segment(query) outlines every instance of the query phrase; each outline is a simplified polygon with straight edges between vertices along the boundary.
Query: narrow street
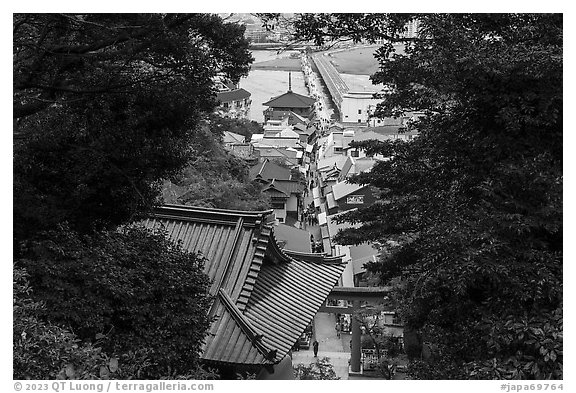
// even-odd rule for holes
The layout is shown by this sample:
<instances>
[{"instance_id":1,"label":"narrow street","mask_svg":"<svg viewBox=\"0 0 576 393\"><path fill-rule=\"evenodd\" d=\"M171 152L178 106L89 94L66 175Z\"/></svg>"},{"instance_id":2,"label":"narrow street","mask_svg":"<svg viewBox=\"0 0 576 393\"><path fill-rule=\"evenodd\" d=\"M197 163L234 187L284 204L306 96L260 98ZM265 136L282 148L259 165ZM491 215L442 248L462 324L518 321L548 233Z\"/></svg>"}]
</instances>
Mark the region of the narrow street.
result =
<instances>
[{"instance_id":1,"label":"narrow street","mask_svg":"<svg viewBox=\"0 0 576 393\"><path fill-rule=\"evenodd\" d=\"M350 335L346 334L342 334L342 338L338 338L335 328L335 314L329 313L317 313L314 319L314 334L313 338L319 342L318 360L324 357L329 358L336 374L341 379L349 379L348 375L350 354L346 348L349 348ZM293 352L293 365L314 363L317 358L314 358L313 350L311 346L309 349Z\"/></svg>"}]
</instances>

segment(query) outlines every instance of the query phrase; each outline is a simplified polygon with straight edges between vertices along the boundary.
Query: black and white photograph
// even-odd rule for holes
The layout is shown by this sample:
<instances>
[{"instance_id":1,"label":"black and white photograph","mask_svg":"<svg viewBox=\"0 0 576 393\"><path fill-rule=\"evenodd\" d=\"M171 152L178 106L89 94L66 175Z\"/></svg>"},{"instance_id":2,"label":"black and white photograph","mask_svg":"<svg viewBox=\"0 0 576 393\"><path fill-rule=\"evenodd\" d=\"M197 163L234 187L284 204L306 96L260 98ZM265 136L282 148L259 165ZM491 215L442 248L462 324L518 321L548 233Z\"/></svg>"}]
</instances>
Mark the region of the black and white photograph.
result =
<instances>
[{"instance_id":1,"label":"black and white photograph","mask_svg":"<svg viewBox=\"0 0 576 393\"><path fill-rule=\"evenodd\" d=\"M173 12L112 12L13 12L12 257L12 378L5 391L93 392L243 390L261 381L282 381L283 385L256 385L316 390L335 384L285 385L299 381L351 380L338 389L433 389L430 381L468 381L453 391L571 391L564 379L563 157L564 15L557 6L556 12L365 12Z\"/></svg>"}]
</instances>

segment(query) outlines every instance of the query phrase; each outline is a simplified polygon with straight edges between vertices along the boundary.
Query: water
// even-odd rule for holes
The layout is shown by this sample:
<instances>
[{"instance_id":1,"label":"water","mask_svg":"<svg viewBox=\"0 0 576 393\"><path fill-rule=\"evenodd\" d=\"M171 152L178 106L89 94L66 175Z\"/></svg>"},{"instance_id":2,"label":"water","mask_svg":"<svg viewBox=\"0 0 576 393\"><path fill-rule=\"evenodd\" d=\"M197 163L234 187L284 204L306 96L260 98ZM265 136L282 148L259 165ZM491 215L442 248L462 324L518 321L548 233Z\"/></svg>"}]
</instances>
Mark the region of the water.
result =
<instances>
[{"instance_id":1,"label":"water","mask_svg":"<svg viewBox=\"0 0 576 393\"><path fill-rule=\"evenodd\" d=\"M264 122L263 112L267 107L261 105L274 97L282 94L288 91L288 71L264 70L251 70L247 78L242 78L240 82L240 86L252 94L251 96L252 102L249 118L260 123ZM375 86L371 84L368 75L363 75L341 74L346 84L354 91L378 91L382 86ZM261 50L256 51L252 51L252 55L255 59L255 63L281 58L289 57L292 52L284 52L279 54L275 51ZM309 92L305 86L303 73L292 71L292 91L304 95L309 96Z\"/></svg>"},{"instance_id":2,"label":"water","mask_svg":"<svg viewBox=\"0 0 576 393\"><path fill-rule=\"evenodd\" d=\"M251 93L252 102L250 112L250 119L263 124L264 118L263 111L268 108L261 104L268 101L273 97L280 95L288 91L289 71L256 70L251 70L248 77L240 79L240 86ZM304 82L304 76L302 72L291 71L292 87L292 91L296 93L308 96L308 92Z\"/></svg>"}]
</instances>

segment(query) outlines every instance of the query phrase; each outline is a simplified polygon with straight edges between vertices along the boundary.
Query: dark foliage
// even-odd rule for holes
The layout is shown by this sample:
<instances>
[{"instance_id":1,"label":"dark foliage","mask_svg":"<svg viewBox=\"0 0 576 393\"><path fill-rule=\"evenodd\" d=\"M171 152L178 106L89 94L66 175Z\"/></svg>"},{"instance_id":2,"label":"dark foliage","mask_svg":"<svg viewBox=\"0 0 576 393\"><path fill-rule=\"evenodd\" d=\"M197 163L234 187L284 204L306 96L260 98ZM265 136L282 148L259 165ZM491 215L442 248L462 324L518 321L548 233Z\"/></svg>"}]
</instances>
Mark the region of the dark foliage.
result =
<instances>
[{"instance_id":1,"label":"dark foliage","mask_svg":"<svg viewBox=\"0 0 576 393\"><path fill-rule=\"evenodd\" d=\"M36 242L28 252L27 258L19 261L30 273L30 284L34 288L33 299L44 302L47 306L38 315L49 322L68 327L84 342L100 341L105 352L117 355L131 353L149 360L149 365L141 373L140 378L157 378L175 373L184 375L197 367L200 348L209 324L207 313L210 300L207 294L208 279L202 272L203 258L182 251L180 247L169 242L162 233L152 234L139 228L126 228L119 232L105 232L92 236L79 236L70 230L62 229L47 234L46 240Z\"/></svg>"},{"instance_id":2,"label":"dark foliage","mask_svg":"<svg viewBox=\"0 0 576 393\"><path fill-rule=\"evenodd\" d=\"M236 134L243 135L246 139L246 141L250 141L252 134L260 134L264 133L262 125L252 120L228 118L212 114L209 118L209 126L212 132L217 136L222 137L225 130Z\"/></svg>"},{"instance_id":3,"label":"dark foliage","mask_svg":"<svg viewBox=\"0 0 576 393\"><path fill-rule=\"evenodd\" d=\"M213 78L221 75L236 81L248 72L252 60L242 25L224 22L218 15L206 14L17 14L13 15L14 189L15 298L14 375L23 378L208 378L213 376L198 367L200 349L208 324L207 278L202 272L203 260L168 242L162 234L152 234L133 228L116 229L148 211L160 199L163 181L180 174L204 143L216 143L217 137L200 127L216 105ZM21 267L27 267L32 293L22 279Z\"/></svg>"},{"instance_id":4,"label":"dark foliage","mask_svg":"<svg viewBox=\"0 0 576 393\"><path fill-rule=\"evenodd\" d=\"M17 14L14 18L14 109L16 142L14 150L15 240L27 239L39 230L52 228L65 220L73 228L82 232L119 225L157 202L161 181L174 175L188 163L198 136L197 128L201 118L212 110L216 102L212 78L218 74L225 74L235 81L247 73L251 59L243 34L244 28L236 24L224 23L217 15L201 14L99 14L95 15Z\"/></svg>"},{"instance_id":5,"label":"dark foliage","mask_svg":"<svg viewBox=\"0 0 576 393\"><path fill-rule=\"evenodd\" d=\"M402 314L408 327L419 330L436 355L425 365L413 365L414 378L562 378L562 61L562 14L522 14L338 15L320 16L297 16L297 35L322 42L326 39L375 40L382 37L392 40L377 51L380 69L371 79L391 88L377 114L387 117L408 109L425 110L429 115L415 126L421 133L412 143L368 141L354 144L370 153L392 158L376 164L371 172L359 175L352 181L380 188L380 200L372 206L346 214L343 219L363 226L338 233L336 240L346 245L376 240L387 251L381 262L369 265L385 281L401 275ZM412 18L420 20L419 37L403 39L404 22ZM394 54L394 42L404 43L404 54Z\"/></svg>"},{"instance_id":6,"label":"dark foliage","mask_svg":"<svg viewBox=\"0 0 576 393\"><path fill-rule=\"evenodd\" d=\"M295 379L300 380L336 380L340 379L336 374L333 366L330 362L330 358L325 357L324 358L318 359L313 363L307 365L303 364L298 364L294 366Z\"/></svg>"},{"instance_id":7,"label":"dark foliage","mask_svg":"<svg viewBox=\"0 0 576 393\"><path fill-rule=\"evenodd\" d=\"M264 210L269 209L271 204L269 196L261 191L261 186L249 179L249 168L246 161L229 153L218 140L213 138L214 134L218 135L220 131L215 127L215 122L211 121L200 130L205 134L194 147L194 154L187 167L178 175L164 185L164 202L169 203L176 203L197 206L226 209L251 210ZM244 132L250 132L243 124ZM217 120L216 124L225 124Z\"/></svg>"}]
</instances>

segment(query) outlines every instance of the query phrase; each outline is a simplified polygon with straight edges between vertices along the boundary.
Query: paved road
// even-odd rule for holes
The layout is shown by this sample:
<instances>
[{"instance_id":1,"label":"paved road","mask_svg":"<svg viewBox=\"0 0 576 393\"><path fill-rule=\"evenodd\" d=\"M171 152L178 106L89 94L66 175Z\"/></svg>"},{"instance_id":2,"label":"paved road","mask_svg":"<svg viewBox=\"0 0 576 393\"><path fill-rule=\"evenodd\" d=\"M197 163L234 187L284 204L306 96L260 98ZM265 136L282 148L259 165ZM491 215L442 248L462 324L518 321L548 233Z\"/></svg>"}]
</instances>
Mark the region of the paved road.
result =
<instances>
[{"instance_id":1,"label":"paved road","mask_svg":"<svg viewBox=\"0 0 576 393\"><path fill-rule=\"evenodd\" d=\"M318 358L328 357L335 370L336 375L342 379L349 379L348 375L350 354L345 348L344 342L349 342L349 335L344 335L340 338L337 337L335 326L336 314L326 313L317 313L314 319L314 335L313 340L316 339L319 343L319 347ZM314 358L312 347L310 349L293 352L293 364L307 364L314 363L317 358Z\"/></svg>"},{"instance_id":2,"label":"paved road","mask_svg":"<svg viewBox=\"0 0 576 393\"><path fill-rule=\"evenodd\" d=\"M348 372L348 368L349 354L340 352L325 352L319 351L319 358L314 358L312 350L302 350L293 353L293 365L302 364L307 364L315 363L317 359L325 357L329 358L330 362L334 367L334 370L336 374L340 379L345 380L349 379Z\"/></svg>"},{"instance_id":3,"label":"paved road","mask_svg":"<svg viewBox=\"0 0 576 393\"><path fill-rule=\"evenodd\" d=\"M350 90L336 69L324 54L313 54L313 59L324 81L330 92L334 101L338 105L340 105L342 101L342 96Z\"/></svg>"}]
</instances>

